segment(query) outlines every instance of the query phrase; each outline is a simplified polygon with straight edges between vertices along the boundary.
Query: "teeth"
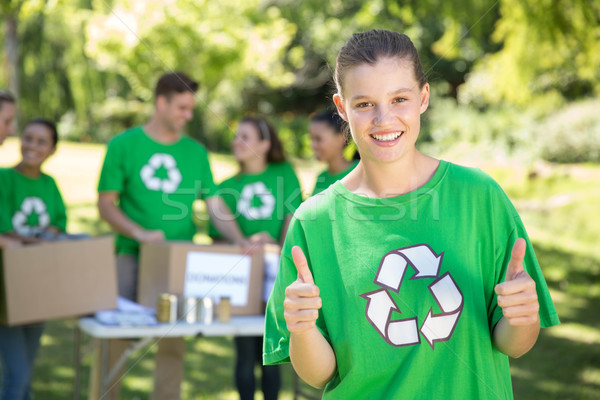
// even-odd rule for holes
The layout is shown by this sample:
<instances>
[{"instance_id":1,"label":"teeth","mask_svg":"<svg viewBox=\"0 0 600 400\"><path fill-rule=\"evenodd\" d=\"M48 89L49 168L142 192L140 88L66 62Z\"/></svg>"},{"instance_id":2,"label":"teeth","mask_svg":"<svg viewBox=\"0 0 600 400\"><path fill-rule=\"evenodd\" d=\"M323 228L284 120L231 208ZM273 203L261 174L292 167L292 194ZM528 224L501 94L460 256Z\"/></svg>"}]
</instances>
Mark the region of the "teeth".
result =
<instances>
[{"instance_id":1,"label":"teeth","mask_svg":"<svg viewBox=\"0 0 600 400\"><path fill-rule=\"evenodd\" d=\"M403 132L399 132L399 133L388 134L384 135L370 135L373 137L377 140L380 141L392 141L398 138L402 133Z\"/></svg>"}]
</instances>

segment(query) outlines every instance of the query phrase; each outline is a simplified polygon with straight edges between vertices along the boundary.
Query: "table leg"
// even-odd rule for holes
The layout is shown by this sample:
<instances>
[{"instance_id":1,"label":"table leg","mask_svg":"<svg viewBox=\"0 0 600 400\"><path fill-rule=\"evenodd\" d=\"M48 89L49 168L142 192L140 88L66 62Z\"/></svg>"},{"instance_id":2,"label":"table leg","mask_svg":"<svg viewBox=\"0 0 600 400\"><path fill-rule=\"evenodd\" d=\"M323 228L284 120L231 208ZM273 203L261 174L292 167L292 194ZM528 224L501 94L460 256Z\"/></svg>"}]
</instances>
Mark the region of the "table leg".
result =
<instances>
[{"instance_id":1,"label":"table leg","mask_svg":"<svg viewBox=\"0 0 600 400\"><path fill-rule=\"evenodd\" d=\"M80 378L81 362L81 330L76 325L74 334L75 338L74 339L75 347L74 351L75 361L75 371L74 394L74 400L80 400L80 382L81 376Z\"/></svg>"}]
</instances>

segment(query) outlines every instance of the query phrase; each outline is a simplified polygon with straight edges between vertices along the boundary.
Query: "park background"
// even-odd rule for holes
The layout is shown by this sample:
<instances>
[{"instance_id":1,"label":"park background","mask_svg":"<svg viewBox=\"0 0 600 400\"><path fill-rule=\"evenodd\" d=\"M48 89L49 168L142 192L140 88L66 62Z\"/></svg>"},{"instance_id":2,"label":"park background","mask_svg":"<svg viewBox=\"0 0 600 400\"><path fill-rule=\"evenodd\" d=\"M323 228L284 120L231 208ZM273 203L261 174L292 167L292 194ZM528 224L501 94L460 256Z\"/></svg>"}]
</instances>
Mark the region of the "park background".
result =
<instances>
[{"instance_id":1,"label":"park background","mask_svg":"<svg viewBox=\"0 0 600 400\"><path fill-rule=\"evenodd\" d=\"M416 44L432 89L431 107L424 115L419 148L430 155L482 169L498 180L515 204L529 232L563 324L543 331L536 347L523 358L510 362L516 399L600 399L600 116L600 0L487 0L409 1L377 0L356 1L224 0L213 2L198 0L4 0L0 5L0 37L2 41L0 86L18 94L19 126L32 117L43 116L57 121L61 140L56 154L48 162L45 170L56 178L68 206L69 232L108 233L110 228L98 219L95 188L107 140L123 130L146 120L152 111L152 90L158 76L165 71L183 70L201 82L195 114L186 131L211 150L211 164L217 182L235 172L236 165L229 153L237 119L248 114L265 115L276 124L306 193L310 193L317 173L325 166L313 161L307 129L309 114L331 106L331 73L338 50L352 33L380 27L407 33ZM231 337L187 340L185 399L236 399L232 376L234 355ZM74 319L48 322L36 366L33 387L37 399L64 399L72 396ZM132 369L123 382L123 399L146 399L152 388L153 348L136 353L129 363ZM10 138L0 150L0 166L12 166L19 160L18 139ZM283 398L291 398L291 372L285 374ZM197 216L202 230L205 224L200 204Z\"/></svg>"}]
</instances>

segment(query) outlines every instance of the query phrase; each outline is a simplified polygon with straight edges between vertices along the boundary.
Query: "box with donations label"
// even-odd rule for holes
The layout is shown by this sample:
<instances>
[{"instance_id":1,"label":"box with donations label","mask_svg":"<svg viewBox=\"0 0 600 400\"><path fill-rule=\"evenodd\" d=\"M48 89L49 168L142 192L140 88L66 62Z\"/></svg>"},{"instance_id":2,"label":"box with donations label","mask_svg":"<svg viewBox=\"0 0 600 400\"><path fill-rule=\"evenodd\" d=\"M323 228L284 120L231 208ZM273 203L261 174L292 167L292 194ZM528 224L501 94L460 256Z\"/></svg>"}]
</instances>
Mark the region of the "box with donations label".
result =
<instances>
[{"instance_id":1,"label":"box with donations label","mask_svg":"<svg viewBox=\"0 0 600 400\"><path fill-rule=\"evenodd\" d=\"M113 237L100 237L91 239L48 242L14 248L1 249L0 266L0 323L11 325L15 325L89 314L99 310L116 308L117 294L117 287Z\"/></svg>"},{"instance_id":2,"label":"box with donations label","mask_svg":"<svg viewBox=\"0 0 600 400\"><path fill-rule=\"evenodd\" d=\"M230 298L232 315L257 315L265 312L262 299L264 262L262 248L252 255L244 255L240 247L231 245L197 245L187 242L164 242L162 243L145 243L141 245L138 287L138 302L143 305L155 308L160 294L167 293L199 298L210 297L217 303L222 296Z\"/></svg>"}]
</instances>

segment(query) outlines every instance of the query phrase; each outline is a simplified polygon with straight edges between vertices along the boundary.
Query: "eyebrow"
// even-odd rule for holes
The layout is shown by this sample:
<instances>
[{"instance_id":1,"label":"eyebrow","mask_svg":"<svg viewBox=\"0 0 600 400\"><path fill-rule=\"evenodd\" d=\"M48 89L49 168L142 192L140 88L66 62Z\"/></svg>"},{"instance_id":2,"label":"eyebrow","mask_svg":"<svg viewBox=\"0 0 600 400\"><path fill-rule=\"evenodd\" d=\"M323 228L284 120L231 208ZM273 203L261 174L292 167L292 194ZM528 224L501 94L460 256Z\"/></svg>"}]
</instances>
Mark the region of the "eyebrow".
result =
<instances>
[{"instance_id":1,"label":"eyebrow","mask_svg":"<svg viewBox=\"0 0 600 400\"><path fill-rule=\"evenodd\" d=\"M396 95L403 93L410 92L412 91L412 88L407 87L405 88L400 88L393 91L387 93L387 95L391 96ZM369 98L369 96L365 95L356 95L351 98L351 101L356 101L360 99Z\"/></svg>"}]
</instances>

